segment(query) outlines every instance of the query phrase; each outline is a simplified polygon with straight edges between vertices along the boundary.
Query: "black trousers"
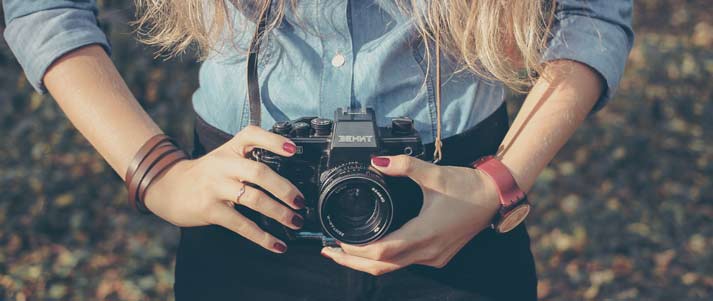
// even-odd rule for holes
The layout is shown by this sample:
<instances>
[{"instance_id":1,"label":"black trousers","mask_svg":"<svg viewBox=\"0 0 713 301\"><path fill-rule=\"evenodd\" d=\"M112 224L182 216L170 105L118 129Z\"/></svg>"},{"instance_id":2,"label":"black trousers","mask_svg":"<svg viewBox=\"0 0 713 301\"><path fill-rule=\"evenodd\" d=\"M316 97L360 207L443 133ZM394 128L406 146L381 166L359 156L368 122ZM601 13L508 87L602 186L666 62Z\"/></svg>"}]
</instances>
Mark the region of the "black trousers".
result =
<instances>
[{"instance_id":1,"label":"black trousers","mask_svg":"<svg viewBox=\"0 0 713 301\"><path fill-rule=\"evenodd\" d=\"M290 243L286 254L277 254L267 251L236 234L219 226L182 228L176 262L175 293L176 301L193 300L450 300L536 300L536 277L533 257L530 250L530 241L525 226L521 225L509 233L500 236L488 228L475 237L442 269L416 265L377 277L341 266L320 255L321 245L310 243ZM495 153L508 128L508 116L504 105L479 125L461 134L443 140L444 159L439 164L465 166L483 155ZM232 136L211 126L197 116L196 120L194 157L201 156L227 141ZM433 143L426 146L426 154L433 154Z\"/></svg>"}]
</instances>

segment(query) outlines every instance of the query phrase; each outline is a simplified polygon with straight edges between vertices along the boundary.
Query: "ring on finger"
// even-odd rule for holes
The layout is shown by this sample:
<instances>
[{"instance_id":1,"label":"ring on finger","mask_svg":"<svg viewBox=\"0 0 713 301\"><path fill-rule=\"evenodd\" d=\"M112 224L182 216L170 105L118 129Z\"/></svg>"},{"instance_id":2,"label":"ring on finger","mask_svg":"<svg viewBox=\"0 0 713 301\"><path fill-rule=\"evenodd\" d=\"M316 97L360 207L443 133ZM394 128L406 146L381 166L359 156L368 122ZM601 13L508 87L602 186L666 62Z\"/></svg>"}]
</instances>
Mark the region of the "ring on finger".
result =
<instances>
[{"instance_id":1,"label":"ring on finger","mask_svg":"<svg viewBox=\"0 0 713 301\"><path fill-rule=\"evenodd\" d=\"M246 186L245 184L241 182L242 185L237 194L235 198L233 203L237 205L239 204L239 200L244 194L246 190Z\"/></svg>"}]
</instances>

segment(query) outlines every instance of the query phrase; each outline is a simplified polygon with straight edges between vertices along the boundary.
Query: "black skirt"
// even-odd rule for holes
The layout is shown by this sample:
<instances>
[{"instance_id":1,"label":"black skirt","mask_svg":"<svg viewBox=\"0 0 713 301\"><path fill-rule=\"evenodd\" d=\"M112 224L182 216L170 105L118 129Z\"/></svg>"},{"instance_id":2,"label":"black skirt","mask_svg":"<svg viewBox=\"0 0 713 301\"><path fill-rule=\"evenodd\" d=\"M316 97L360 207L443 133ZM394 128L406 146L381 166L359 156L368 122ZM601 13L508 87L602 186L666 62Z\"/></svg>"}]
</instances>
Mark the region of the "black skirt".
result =
<instances>
[{"instance_id":1,"label":"black skirt","mask_svg":"<svg viewBox=\"0 0 713 301\"><path fill-rule=\"evenodd\" d=\"M176 300L389 300L536 300L536 273L526 226L522 225L502 236L487 228L476 236L442 269L416 265L380 276L373 276L341 266L321 256L319 244L290 243L286 254L277 254L267 251L227 229L217 226L182 228L176 263L176 280L174 288ZM479 125L460 134L443 140L443 159L440 165L465 166L482 156L495 153L508 128L508 116L504 105ZM199 157L228 141L232 136L210 125L196 115L195 138L193 157ZM428 157L433 153L433 143L425 146Z\"/></svg>"}]
</instances>

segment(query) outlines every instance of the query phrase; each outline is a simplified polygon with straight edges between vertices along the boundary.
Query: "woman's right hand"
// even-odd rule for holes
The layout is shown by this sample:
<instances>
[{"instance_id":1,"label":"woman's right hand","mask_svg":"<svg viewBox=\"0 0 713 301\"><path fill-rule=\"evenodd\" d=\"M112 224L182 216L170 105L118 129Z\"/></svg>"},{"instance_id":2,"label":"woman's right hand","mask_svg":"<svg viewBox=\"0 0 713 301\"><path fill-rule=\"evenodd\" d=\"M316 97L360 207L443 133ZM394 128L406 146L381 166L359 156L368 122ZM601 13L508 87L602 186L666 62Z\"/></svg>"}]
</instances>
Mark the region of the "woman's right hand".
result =
<instances>
[{"instance_id":1,"label":"woman's right hand","mask_svg":"<svg viewBox=\"0 0 713 301\"><path fill-rule=\"evenodd\" d=\"M292 156L296 150L295 144L287 138L274 134L255 126L248 126L227 142L204 156L193 160L184 160L175 165L156 179L147 191L145 202L148 209L158 216L175 225L183 227L201 226L213 224L222 226L240 235L273 252L282 253L286 251L286 244L263 230L250 220L233 208L234 204L245 206L261 213L292 229L299 229L303 224L303 217L289 208L300 209L304 207L304 197L294 185L264 164L245 158L253 148L262 148L282 156ZM260 190L245 184L252 183L271 193L281 201L275 200Z\"/></svg>"}]
</instances>

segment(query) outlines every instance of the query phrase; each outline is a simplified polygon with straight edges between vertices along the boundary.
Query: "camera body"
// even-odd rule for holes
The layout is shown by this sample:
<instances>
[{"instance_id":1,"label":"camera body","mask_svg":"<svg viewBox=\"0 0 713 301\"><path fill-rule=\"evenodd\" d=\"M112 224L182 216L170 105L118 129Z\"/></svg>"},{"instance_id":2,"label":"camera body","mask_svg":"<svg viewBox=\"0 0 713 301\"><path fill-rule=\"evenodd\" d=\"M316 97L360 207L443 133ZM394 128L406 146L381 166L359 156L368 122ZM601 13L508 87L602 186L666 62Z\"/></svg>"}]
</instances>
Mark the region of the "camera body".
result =
<instances>
[{"instance_id":1,"label":"camera body","mask_svg":"<svg viewBox=\"0 0 713 301\"><path fill-rule=\"evenodd\" d=\"M306 208L299 210L305 219L304 227L297 231L289 229L266 217L262 217L262 227L283 239L294 240L318 239L325 245L334 245L334 240L350 244L364 244L379 239L417 215L422 205L422 191L416 183L405 177L387 177L371 167L370 161L373 156L390 156L403 154L419 158L423 156L424 148L418 133L413 129L413 121L406 117L393 118L390 127L377 127L374 111L368 108L357 113L337 108L334 120L314 117L305 117L292 121L284 121L275 123L270 131L289 138L297 145L297 151L292 157L283 157L262 149L252 150L252 159L262 162L290 181L305 195Z\"/></svg>"}]
</instances>

